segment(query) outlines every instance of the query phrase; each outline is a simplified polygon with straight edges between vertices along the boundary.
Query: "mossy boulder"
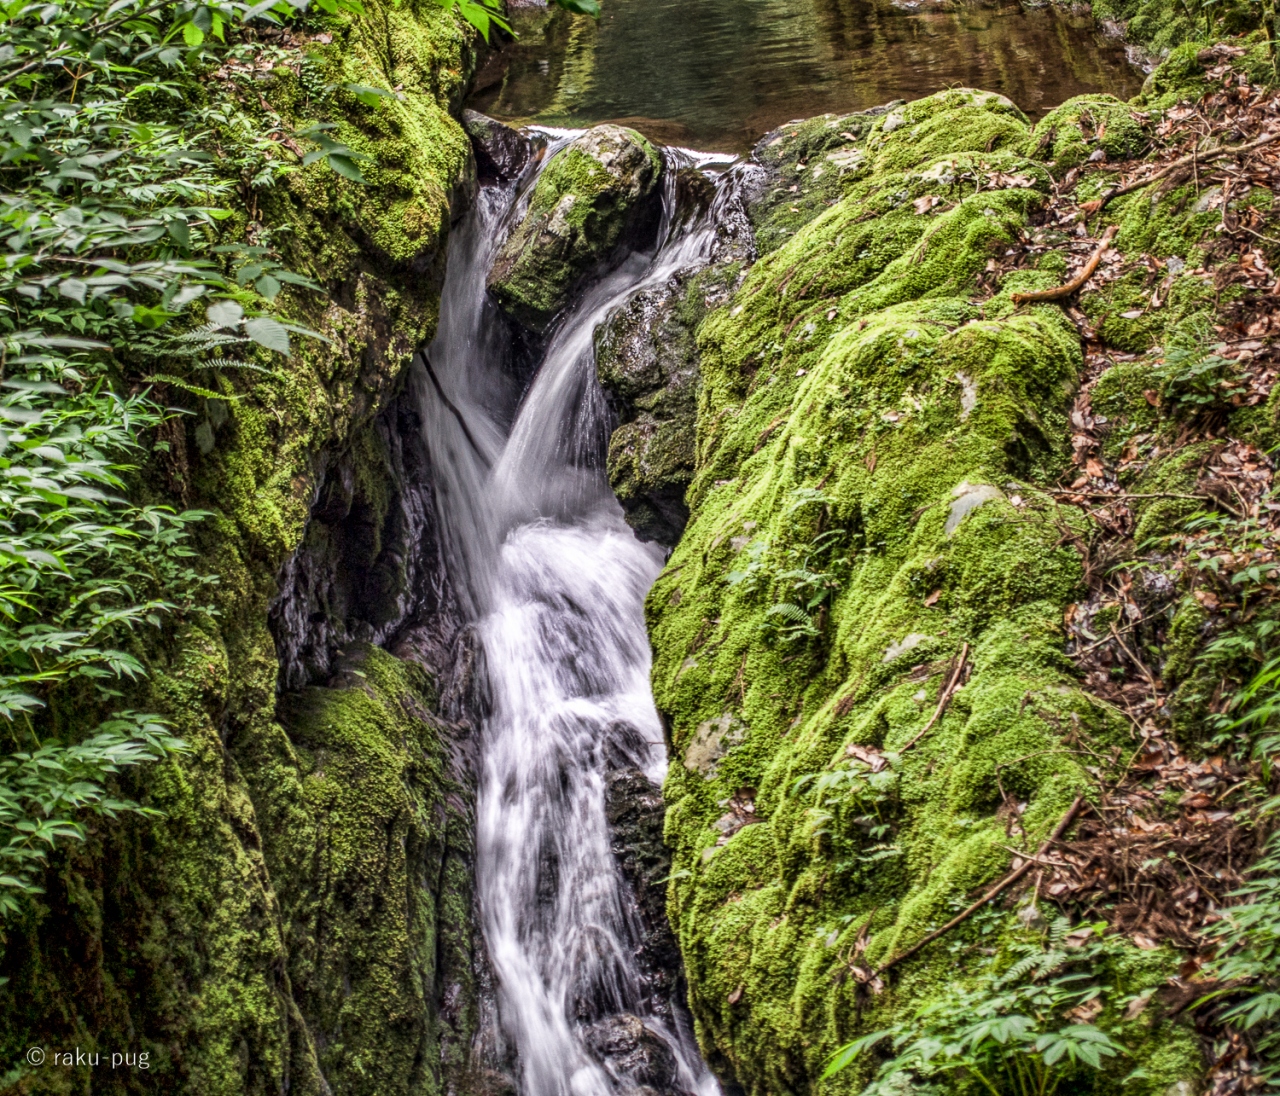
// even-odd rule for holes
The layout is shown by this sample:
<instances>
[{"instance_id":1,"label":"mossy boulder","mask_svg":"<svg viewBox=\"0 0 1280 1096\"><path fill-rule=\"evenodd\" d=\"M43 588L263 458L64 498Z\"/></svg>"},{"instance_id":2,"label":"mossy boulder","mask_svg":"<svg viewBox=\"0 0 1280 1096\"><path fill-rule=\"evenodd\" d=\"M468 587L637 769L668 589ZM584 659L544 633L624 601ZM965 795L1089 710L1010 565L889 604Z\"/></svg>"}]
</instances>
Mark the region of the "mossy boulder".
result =
<instances>
[{"instance_id":1,"label":"mossy boulder","mask_svg":"<svg viewBox=\"0 0 1280 1096\"><path fill-rule=\"evenodd\" d=\"M659 182L662 172L662 159L647 140L633 130L605 124L593 128L555 154L536 182L525 216L501 248L487 279L488 288L506 312L531 329L541 333L571 298L575 290L628 247L642 247L652 242L661 212Z\"/></svg>"},{"instance_id":2,"label":"mossy boulder","mask_svg":"<svg viewBox=\"0 0 1280 1096\"><path fill-rule=\"evenodd\" d=\"M762 138L753 151L753 161L762 169L749 188L750 217L761 255L778 248L806 224L848 195L856 184L875 174L908 170L946 154L995 152L1019 147L1025 140L1029 123L1022 111L1010 99L995 93L966 88L957 88L909 103L900 100L862 112L842 116L828 115L788 123Z\"/></svg>"},{"instance_id":3,"label":"mossy boulder","mask_svg":"<svg viewBox=\"0 0 1280 1096\"><path fill-rule=\"evenodd\" d=\"M1102 753L1128 743L1128 723L1080 688L1064 651L1063 610L1081 590L1082 563L1068 541L1084 528L1078 514L1058 508L1048 490L1071 465L1069 416L1084 361L1078 331L1057 305L1014 308L1009 293L1054 285L1059 271L1023 269L992 280L999 258L1028 232L1052 185L1046 165L1028 156L1029 124L1007 99L961 89L896 107L835 135L850 166L833 196L760 258L728 301L700 323L696 458L688 527L648 599L655 697L670 729L666 835L673 857L667 900L686 964L695 1023L709 1062L751 1094L858 1091L868 1078L857 1069L820 1081L828 1056L845 1041L888 1024L972 979L992 930L970 922L899 967L885 992L872 995L852 972L855 956L870 970L919 941L1010 865L1010 818L1030 844L1043 838L1092 779L1080 755L1062 747L1064 733ZM1154 1013L1129 1044L1153 1094L1201 1068L1192 1029ZM1170 951L1143 952L1118 939L1106 968L1126 993L1158 987L1178 965ZM825 154L827 121L783 127ZM968 680L931 723L950 673L964 660ZM1127 1022L1109 999L1107 1023Z\"/></svg>"},{"instance_id":4,"label":"mossy boulder","mask_svg":"<svg viewBox=\"0 0 1280 1096\"><path fill-rule=\"evenodd\" d=\"M1050 162L1056 175L1061 175L1100 154L1111 161L1140 156L1148 146L1150 138L1144 122L1128 105L1110 95L1092 94L1075 97L1053 110L1037 123L1025 147L1027 155Z\"/></svg>"}]
</instances>

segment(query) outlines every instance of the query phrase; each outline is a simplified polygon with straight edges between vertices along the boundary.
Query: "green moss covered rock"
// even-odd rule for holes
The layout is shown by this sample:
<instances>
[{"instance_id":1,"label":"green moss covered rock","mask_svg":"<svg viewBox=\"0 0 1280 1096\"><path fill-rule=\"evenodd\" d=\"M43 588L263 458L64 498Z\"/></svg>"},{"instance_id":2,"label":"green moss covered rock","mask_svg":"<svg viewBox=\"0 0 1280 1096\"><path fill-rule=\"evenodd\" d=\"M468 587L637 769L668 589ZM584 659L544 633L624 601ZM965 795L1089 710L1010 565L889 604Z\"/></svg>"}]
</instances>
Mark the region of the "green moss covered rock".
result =
<instances>
[{"instance_id":1,"label":"green moss covered rock","mask_svg":"<svg viewBox=\"0 0 1280 1096\"><path fill-rule=\"evenodd\" d=\"M593 128L556 154L536 182L525 216L501 248L486 281L491 292L508 313L535 331L542 331L570 299L575 289L627 246L643 246L656 229L660 210L659 180L662 172L662 160L646 139L631 129L606 124Z\"/></svg>"},{"instance_id":2,"label":"green moss covered rock","mask_svg":"<svg viewBox=\"0 0 1280 1096\"><path fill-rule=\"evenodd\" d=\"M1018 270L993 287L985 281L993 262L1029 229L1052 184L1044 164L1028 156L1029 125L1008 100L960 89L894 108L841 137L850 168L834 200L761 257L731 298L698 327L700 386L690 524L648 599L655 695L672 734L666 835L674 856L667 900L687 967L694 1021L710 1062L752 1094L857 1092L868 1077L855 1069L822 1083L824 1062L837 1047L974 980L992 941L970 922L899 968L879 994L857 977L918 942L1009 866L1013 846L1038 843L1091 782L1080 753L1063 747L1064 735L1103 754L1128 742L1128 724L1078 686L1063 647L1062 611L1080 592L1081 562L1068 540L1081 518L1057 508L1046 489L1071 465L1069 417L1084 360L1076 328L1056 305L1014 309L1008 294L1055 284L1055 270ZM1158 1092L1201 1068L1194 1032L1153 1010L1131 1042L1146 1092ZM1106 969L1127 993L1156 987L1176 966L1174 955L1116 941ZM937 714L944 687L963 664L963 686ZM1124 1023L1118 1000L1107 999L1107 1023Z\"/></svg>"},{"instance_id":3,"label":"green moss covered rock","mask_svg":"<svg viewBox=\"0 0 1280 1096\"><path fill-rule=\"evenodd\" d=\"M1095 94L1076 97L1057 107L1036 124L1026 149L1029 155L1050 162L1057 176L1087 161L1100 152L1110 160L1139 157L1149 145L1149 136L1143 122L1128 105L1110 95Z\"/></svg>"}]
</instances>

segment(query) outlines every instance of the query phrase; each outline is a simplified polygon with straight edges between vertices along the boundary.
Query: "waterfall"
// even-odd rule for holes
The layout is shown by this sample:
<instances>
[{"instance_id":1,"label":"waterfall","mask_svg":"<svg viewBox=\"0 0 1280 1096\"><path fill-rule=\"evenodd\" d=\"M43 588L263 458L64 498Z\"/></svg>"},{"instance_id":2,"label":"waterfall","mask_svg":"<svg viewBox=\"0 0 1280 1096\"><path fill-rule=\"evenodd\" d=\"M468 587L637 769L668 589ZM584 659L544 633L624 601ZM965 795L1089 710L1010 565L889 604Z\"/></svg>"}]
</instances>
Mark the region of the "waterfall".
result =
<instances>
[{"instance_id":1,"label":"waterfall","mask_svg":"<svg viewBox=\"0 0 1280 1096\"><path fill-rule=\"evenodd\" d=\"M421 406L449 553L481 646L487 693L477 811L478 889L486 944L498 984L502 1029L517 1051L522 1096L608 1096L634 1092L714 1095L719 1086L701 1060L680 1007L651 1001L636 957L642 932L631 896L611 852L604 783L610 765L626 764L661 782L666 764L661 724L649 688L650 655L643 614L643 598L663 563L661 550L636 540L609 488L603 467L610 417L594 373L593 332L608 313L638 289L705 259L713 234L710 217L676 223L673 152L668 151L663 224L655 254L631 256L584 295L558 325L524 394L511 367L510 335L485 294L485 276L506 234L522 214L531 184L484 187L452 238L437 336L425 353ZM591 1038L600 1023L619 1016L644 1033L670 1068L659 1081L611 1060ZM569 136L556 133L541 162L546 163Z\"/></svg>"}]
</instances>

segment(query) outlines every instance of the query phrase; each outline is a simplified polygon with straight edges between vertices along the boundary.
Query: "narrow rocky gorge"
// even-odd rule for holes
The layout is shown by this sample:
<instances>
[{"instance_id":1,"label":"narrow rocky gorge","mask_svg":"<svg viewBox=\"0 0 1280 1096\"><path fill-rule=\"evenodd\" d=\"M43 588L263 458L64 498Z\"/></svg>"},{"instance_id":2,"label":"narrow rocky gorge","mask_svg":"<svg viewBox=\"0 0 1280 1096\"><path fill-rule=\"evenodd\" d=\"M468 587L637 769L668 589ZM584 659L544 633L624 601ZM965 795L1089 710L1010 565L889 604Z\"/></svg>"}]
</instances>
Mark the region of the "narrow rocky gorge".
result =
<instances>
[{"instance_id":1,"label":"narrow rocky gorge","mask_svg":"<svg viewBox=\"0 0 1280 1096\"><path fill-rule=\"evenodd\" d=\"M1269 592L1230 600L1271 549L1275 279L1266 247L1279 168L1265 139L1280 123L1266 36L1172 48L1134 101L1083 95L1034 123L1004 95L967 88L784 124L741 159L660 147L627 125L525 132L461 107L476 56L454 16L434 5L370 3L310 38L283 31L274 68L217 75L236 111L304 119L320 85L341 139L374 162L364 183L303 169L239 217L324 290L285 289L279 314L324 339L296 339L288 363L210 391L160 385L183 414L162 426L137 482L146 498L209 511L195 541L210 601L137 646L151 673L129 701L166 716L190 750L118 783L156 815L94 821L87 839L52 856L41 897L2 927L0 1044L15 1062L27 1046L147 1049L147 1075L16 1069L0 1091L578 1096L851 1093L970 1085L877 1073L888 1053L824 1073L849 1040L980 995L1007 956L1033 957L1051 977L1091 979L1062 1022L1105 1029L1119 1057L1057 1075L1062 1092L1240 1096L1260 1088L1265 1057L1201 997L1241 987L1215 974L1211 933L1270 833L1259 797L1275 774L1226 734L1228 688L1252 663L1220 640L1271 616ZM1246 534L1202 532L1229 518L1253 523ZM396 88L371 110L357 89Z\"/></svg>"}]
</instances>

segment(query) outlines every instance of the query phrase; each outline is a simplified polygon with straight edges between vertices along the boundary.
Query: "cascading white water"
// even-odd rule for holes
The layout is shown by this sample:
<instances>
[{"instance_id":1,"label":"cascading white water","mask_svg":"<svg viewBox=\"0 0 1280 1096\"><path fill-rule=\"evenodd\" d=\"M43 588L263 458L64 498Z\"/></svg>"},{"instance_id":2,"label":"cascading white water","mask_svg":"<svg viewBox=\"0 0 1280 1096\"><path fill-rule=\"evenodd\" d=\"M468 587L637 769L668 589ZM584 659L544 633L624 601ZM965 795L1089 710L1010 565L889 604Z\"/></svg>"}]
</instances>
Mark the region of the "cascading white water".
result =
<instances>
[{"instance_id":1,"label":"cascading white water","mask_svg":"<svg viewBox=\"0 0 1280 1096\"><path fill-rule=\"evenodd\" d=\"M602 463L609 417L595 377L592 340L595 327L630 293L703 259L713 236L709 220L671 230L675 188L669 182L657 256L633 256L590 291L561 322L516 413L502 325L486 317L485 275L520 206L512 188L486 188L452 239L438 335L426 353L432 384L423 386L423 417L450 554L482 645L489 702L481 739L483 763L478 794L478 882L485 937L497 980L502 1026L517 1048L522 1096L607 1096L636 1091L642 1084L588 1049L585 1033L593 1021L631 1014L668 1045L677 1069L664 1091L711 1096L719 1091L684 1026L659 1015L646 1001L637 964L640 924L611 851L605 804L606 765L620 756L659 782L665 769L662 731L649 688L650 657L642 602L663 561L659 550L636 540L606 482Z\"/></svg>"}]
</instances>

